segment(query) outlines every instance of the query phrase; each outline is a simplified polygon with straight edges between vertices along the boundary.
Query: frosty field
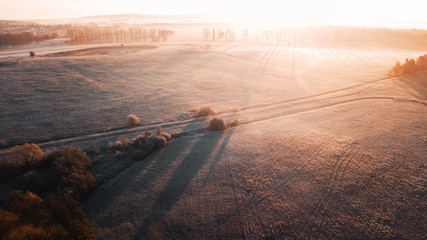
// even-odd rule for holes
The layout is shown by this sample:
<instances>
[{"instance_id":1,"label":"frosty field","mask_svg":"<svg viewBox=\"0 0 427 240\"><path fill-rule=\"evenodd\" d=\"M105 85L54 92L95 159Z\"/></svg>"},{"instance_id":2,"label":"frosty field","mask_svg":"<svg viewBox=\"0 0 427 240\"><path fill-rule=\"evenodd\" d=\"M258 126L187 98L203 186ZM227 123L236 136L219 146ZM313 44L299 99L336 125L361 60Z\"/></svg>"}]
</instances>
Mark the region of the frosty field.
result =
<instances>
[{"instance_id":1,"label":"frosty field","mask_svg":"<svg viewBox=\"0 0 427 240\"><path fill-rule=\"evenodd\" d=\"M203 105L209 105L218 111L227 111L317 94L383 78L395 61L408 57L419 56L421 52L400 50L321 49L300 48L295 49L272 45L232 43L208 43L201 42L192 44L173 44L102 48L41 56L33 59L26 57L0 59L0 77L3 85L1 90L0 137L11 145L32 141L38 142L88 134L123 127L128 114L133 113L140 117L144 124L167 122L188 119L191 115L191 111Z\"/></svg>"},{"instance_id":2,"label":"frosty field","mask_svg":"<svg viewBox=\"0 0 427 240\"><path fill-rule=\"evenodd\" d=\"M143 45L103 46L35 56L13 56L0 58L0 140L5 141L8 147L33 141L45 150L70 145L80 147L91 155L93 162L91 170L100 185L80 204L94 224L98 239L272 239L277 238L322 239L420 239L425 236L427 135L427 76L426 72L395 78L386 77L388 70L398 61L423 55L423 51L381 48L292 48L276 44L245 42L170 41ZM175 138L166 147L142 159L136 159L132 152L116 152L108 150L108 145L122 136L131 139L159 126ZM223 132L210 132L203 128L212 117L195 117L195 112L202 106L211 106L228 123L238 118L240 125ZM141 119L142 124L135 128L126 128L126 117L133 113ZM0 150L0 158L6 154L7 148ZM2 197L9 192L0 190Z\"/></svg>"}]
</instances>

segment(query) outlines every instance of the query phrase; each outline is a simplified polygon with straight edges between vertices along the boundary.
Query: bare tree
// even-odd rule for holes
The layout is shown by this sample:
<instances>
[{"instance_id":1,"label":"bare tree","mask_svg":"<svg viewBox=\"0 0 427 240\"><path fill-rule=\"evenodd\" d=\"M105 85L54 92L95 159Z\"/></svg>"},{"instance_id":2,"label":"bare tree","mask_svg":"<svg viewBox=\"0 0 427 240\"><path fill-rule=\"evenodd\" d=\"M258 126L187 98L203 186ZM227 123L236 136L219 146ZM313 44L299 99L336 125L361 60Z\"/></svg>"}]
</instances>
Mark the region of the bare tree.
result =
<instances>
[{"instance_id":1,"label":"bare tree","mask_svg":"<svg viewBox=\"0 0 427 240\"><path fill-rule=\"evenodd\" d=\"M203 36L207 42L208 38L209 39L211 32L210 33L210 28L206 27L204 28L203 29Z\"/></svg>"},{"instance_id":2,"label":"bare tree","mask_svg":"<svg viewBox=\"0 0 427 240\"><path fill-rule=\"evenodd\" d=\"M215 41L216 34L215 33L215 28L213 28L212 33L212 40Z\"/></svg>"},{"instance_id":3,"label":"bare tree","mask_svg":"<svg viewBox=\"0 0 427 240\"><path fill-rule=\"evenodd\" d=\"M244 41L247 41L249 37L249 30L248 29L244 29L243 33L243 37Z\"/></svg>"}]
</instances>

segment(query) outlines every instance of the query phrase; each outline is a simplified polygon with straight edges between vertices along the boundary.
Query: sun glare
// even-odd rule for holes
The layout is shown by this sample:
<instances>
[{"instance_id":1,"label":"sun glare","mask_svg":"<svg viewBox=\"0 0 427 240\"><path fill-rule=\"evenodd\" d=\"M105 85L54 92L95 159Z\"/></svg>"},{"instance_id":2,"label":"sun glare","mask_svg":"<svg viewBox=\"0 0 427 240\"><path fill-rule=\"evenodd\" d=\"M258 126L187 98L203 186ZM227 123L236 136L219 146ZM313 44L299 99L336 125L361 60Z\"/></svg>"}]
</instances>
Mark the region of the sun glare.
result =
<instances>
[{"instance_id":1,"label":"sun glare","mask_svg":"<svg viewBox=\"0 0 427 240\"><path fill-rule=\"evenodd\" d=\"M246 20L252 24L269 25L352 25L366 25L370 23L374 24L380 22L380 13L374 14L363 2L356 4L345 3L342 1L312 1L307 0L301 1L275 3L267 1L265 4L249 5L239 14Z\"/></svg>"},{"instance_id":2,"label":"sun glare","mask_svg":"<svg viewBox=\"0 0 427 240\"><path fill-rule=\"evenodd\" d=\"M325 0L321 1L313 0L284 0L280 1L268 0L259 1L229 0L208 0L204 1L188 0L177 1L165 0L154 1L149 3L130 0L115 1L111 0L95 0L91 1L77 0L65 0L61 1L45 0L36 1L28 0L0 1L0 15L5 19L36 19L74 17L78 17L98 15L125 14L177 15L203 13L231 15L237 17L253 24L267 25L345 25L378 26L385 23L420 22L427 22L424 12L427 3L422 0L408 0L404 2L393 0L357 0L340 1L336 0Z\"/></svg>"}]
</instances>

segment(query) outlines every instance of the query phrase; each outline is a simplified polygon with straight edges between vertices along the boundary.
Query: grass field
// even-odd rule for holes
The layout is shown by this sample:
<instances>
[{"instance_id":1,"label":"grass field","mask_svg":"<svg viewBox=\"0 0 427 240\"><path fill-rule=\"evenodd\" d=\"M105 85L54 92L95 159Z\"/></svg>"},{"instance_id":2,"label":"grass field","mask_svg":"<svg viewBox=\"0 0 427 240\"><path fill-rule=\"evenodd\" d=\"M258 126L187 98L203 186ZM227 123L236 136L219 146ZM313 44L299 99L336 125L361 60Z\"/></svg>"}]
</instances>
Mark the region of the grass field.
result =
<instances>
[{"instance_id":1,"label":"grass field","mask_svg":"<svg viewBox=\"0 0 427 240\"><path fill-rule=\"evenodd\" d=\"M426 72L395 78L388 78L387 73L395 62L424 55L423 51L381 48L292 48L270 43L236 42L172 41L164 43L124 46L97 46L35 57L13 56L0 59L0 138L9 146L33 141L46 150L70 145L78 146L89 153L93 160L91 170L100 185L80 203L96 229L98 239L295 239L421 239L425 236L427 129L427 89ZM131 139L149 130L154 131L158 125L174 137L167 147L141 159L133 151L117 152L109 150L109 145L122 136ZM210 106L228 123L238 118L240 125L221 132L209 132L204 127L213 116L195 117L200 106ZM126 128L126 117L133 113L142 121L136 128ZM10 189L8 184L0 193L4 197ZM0 156L4 156L8 149L2 148Z\"/></svg>"}]
</instances>

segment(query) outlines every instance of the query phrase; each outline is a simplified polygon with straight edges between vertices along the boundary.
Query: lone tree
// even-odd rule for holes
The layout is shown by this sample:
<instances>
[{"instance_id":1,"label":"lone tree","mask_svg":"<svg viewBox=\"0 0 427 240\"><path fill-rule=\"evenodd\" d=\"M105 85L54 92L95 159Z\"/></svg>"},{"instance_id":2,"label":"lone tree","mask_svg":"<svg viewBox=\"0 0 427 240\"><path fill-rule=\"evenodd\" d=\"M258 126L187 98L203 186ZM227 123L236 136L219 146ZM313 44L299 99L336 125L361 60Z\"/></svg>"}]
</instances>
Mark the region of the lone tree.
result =
<instances>
[{"instance_id":1,"label":"lone tree","mask_svg":"<svg viewBox=\"0 0 427 240\"><path fill-rule=\"evenodd\" d=\"M32 51L29 52L30 57L34 57L36 54Z\"/></svg>"}]
</instances>

